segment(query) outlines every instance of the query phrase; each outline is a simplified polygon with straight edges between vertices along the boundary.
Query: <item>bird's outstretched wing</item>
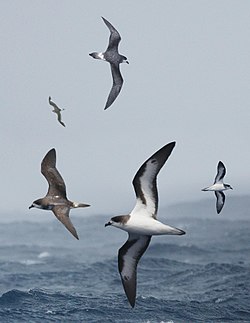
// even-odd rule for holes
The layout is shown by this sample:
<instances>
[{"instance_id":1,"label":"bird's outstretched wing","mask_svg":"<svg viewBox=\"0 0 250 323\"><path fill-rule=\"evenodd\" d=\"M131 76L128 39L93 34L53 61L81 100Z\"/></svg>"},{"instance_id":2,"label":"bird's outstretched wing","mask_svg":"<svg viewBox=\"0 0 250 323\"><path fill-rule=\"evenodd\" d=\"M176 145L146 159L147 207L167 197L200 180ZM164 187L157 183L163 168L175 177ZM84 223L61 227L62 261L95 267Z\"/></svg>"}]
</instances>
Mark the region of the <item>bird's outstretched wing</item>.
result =
<instances>
[{"instance_id":1,"label":"bird's outstretched wing","mask_svg":"<svg viewBox=\"0 0 250 323\"><path fill-rule=\"evenodd\" d=\"M154 154L148 159L144 162L137 172L133 180L133 184L135 192L137 198L135 207L130 214L132 217L134 213L140 213L141 208L142 209L147 211L148 216L156 218L157 211L158 207L158 201L157 180L157 176L160 170L163 166L169 157L172 151L175 146L175 142L171 142L163 147Z\"/></svg>"},{"instance_id":2,"label":"bird's outstretched wing","mask_svg":"<svg viewBox=\"0 0 250 323\"><path fill-rule=\"evenodd\" d=\"M216 201L216 209L218 214L220 213L224 205L225 201L225 194L221 191L215 191Z\"/></svg>"},{"instance_id":3,"label":"bird's outstretched wing","mask_svg":"<svg viewBox=\"0 0 250 323\"><path fill-rule=\"evenodd\" d=\"M104 22L108 28L110 32L109 43L107 49L107 51L111 49L116 49L118 52L118 47L120 40L121 42L121 37L119 33L110 22L103 17L102 18Z\"/></svg>"},{"instance_id":4,"label":"bird's outstretched wing","mask_svg":"<svg viewBox=\"0 0 250 323\"><path fill-rule=\"evenodd\" d=\"M120 71L119 64L117 65L113 64L109 64L111 65L111 70L113 81L112 87L107 100L104 110L105 110L112 105L112 104L115 100L119 94L121 90L123 83L123 79Z\"/></svg>"},{"instance_id":5,"label":"bird's outstretched wing","mask_svg":"<svg viewBox=\"0 0 250 323\"><path fill-rule=\"evenodd\" d=\"M62 124L65 128L65 126L64 122L62 122L61 118L62 120L61 113L60 111L59 113L57 113L58 118L57 118L60 124Z\"/></svg>"},{"instance_id":6,"label":"bird's outstretched wing","mask_svg":"<svg viewBox=\"0 0 250 323\"><path fill-rule=\"evenodd\" d=\"M220 160L217 166L217 172L214 182L214 184L220 182L222 182L224 177L226 173L226 169L224 165Z\"/></svg>"},{"instance_id":7,"label":"bird's outstretched wing","mask_svg":"<svg viewBox=\"0 0 250 323\"><path fill-rule=\"evenodd\" d=\"M59 196L65 198L66 198L66 186L62 177L58 171L56 167L56 152L54 148L53 148L46 154L42 161L41 166L41 173L43 174L47 181L49 185L47 195L55 196Z\"/></svg>"},{"instance_id":8,"label":"bird's outstretched wing","mask_svg":"<svg viewBox=\"0 0 250 323\"><path fill-rule=\"evenodd\" d=\"M136 294L136 281L137 265L140 259L146 250L151 240L151 236L145 236L141 235L129 234L128 240L126 242L119 250L118 255L118 267L124 289L129 302L133 308L135 304Z\"/></svg>"},{"instance_id":9,"label":"bird's outstretched wing","mask_svg":"<svg viewBox=\"0 0 250 323\"><path fill-rule=\"evenodd\" d=\"M57 205L52 208L52 210L53 212L57 218L66 228L75 238L79 240L76 230L71 221L69 217L69 214L70 208L64 205Z\"/></svg>"},{"instance_id":10,"label":"bird's outstretched wing","mask_svg":"<svg viewBox=\"0 0 250 323\"><path fill-rule=\"evenodd\" d=\"M55 102L54 103L49 95L49 104L54 107L55 111L61 111L61 109L57 106Z\"/></svg>"}]
</instances>

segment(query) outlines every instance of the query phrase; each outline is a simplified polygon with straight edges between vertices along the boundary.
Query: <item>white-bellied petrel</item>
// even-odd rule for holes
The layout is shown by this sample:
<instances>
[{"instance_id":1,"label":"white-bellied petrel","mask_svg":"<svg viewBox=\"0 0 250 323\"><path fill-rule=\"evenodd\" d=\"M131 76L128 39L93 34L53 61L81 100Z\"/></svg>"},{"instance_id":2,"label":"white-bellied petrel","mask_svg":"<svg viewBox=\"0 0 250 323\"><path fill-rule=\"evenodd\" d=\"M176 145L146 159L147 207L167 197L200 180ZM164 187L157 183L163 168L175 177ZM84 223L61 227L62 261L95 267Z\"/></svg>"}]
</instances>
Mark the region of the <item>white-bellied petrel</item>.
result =
<instances>
[{"instance_id":1,"label":"white-bellied petrel","mask_svg":"<svg viewBox=\"0 0 250 323\"><path fill-rule=\"evenodd\" d=\"M121 215L113 217L111 219L105 226L111 225L128 232L128 239L124 245L119 249L118 256L118 267L124 289L129 302L133 308L135 304L136 294L136 278L137 264L149 245L152 235L182 235L186 233L182 230L178 229L162 223L157 220L158 199L157 184L157 176L160 170L170 155L175 145L175 142L171 142L163 147L144 162L137 172L133 180L133 184L137 200L134 208L130 214L126 215Z\"/></svg>"},{"instance_id":2,"label":"white-bellied petrel","mask_svg":"<svg viewBox=\"0 0 250 323\"><path fill-rule=\"evenodd\" d=\"M41 209L50 210L54 213L58 220L62 222L63 224L70 232L76 239L79 239L76 231L69 217L69 213L71 208L85 207L91 206L87 204L73 202L67 199L66 192L66 187L63 179L56 167L56 152L54 148L47 153L42 161L41 166L41 172L46 179L49 185L48 191L45 197L35 200L29 208L35 207Z\"/></svg>"},{"instance_id":3,"label":"white-bellied petrel","mask_svg":"<svg viewBox=\"0 0 250 323\"><path fill-rule=\"evenodd\" d=\"M223 192L224 190L233 189L229 184L224 184L223 179L226 173L226 169L224 165L221 161L219 161L217 167L217 173L214 182L214 184L209 187L202 189L202 191L214 191L216 198L216 209L218 214L220 213L224 205L225 201L225 195Z\"/></svg>"},{"instance_id":4,"label":"white-bellied petrel","mask_svg":"<svg viewBox=\"0 0 250 323\"><path fill-rule=\"evenodd\" d=\"M57 114L57 119L61 125L65 127L64 121L63 123L62 120L61 111L65 110L60 108L52 101L52 100L50 96L49 97L49 103L52 107L53 106L54 109L51 111Z\"/></svg>"},{"instance_id":5,"label":"white-bellied petrel","mask_svg":"<svg viewBox=\"0 0 250 323\"><path fill-rule=\"evenodd\" d=\"M99 52L101 53L95 52L88 54L96 59L100 59L106 61L110 63L112 76L113 80L113 84L110 92L105 106L105 110L110 107L117 97L121 90L123 83L123 79L120 70L120 66L119 68L120 63L129 63L125 56L119 54L118 50L118 46L121 39L121 37L117 30L113 26L109 21L102 17L103 20L107 27L109 28L110 32L109 44L105 52Z\"/></svg>"}]
</instances>

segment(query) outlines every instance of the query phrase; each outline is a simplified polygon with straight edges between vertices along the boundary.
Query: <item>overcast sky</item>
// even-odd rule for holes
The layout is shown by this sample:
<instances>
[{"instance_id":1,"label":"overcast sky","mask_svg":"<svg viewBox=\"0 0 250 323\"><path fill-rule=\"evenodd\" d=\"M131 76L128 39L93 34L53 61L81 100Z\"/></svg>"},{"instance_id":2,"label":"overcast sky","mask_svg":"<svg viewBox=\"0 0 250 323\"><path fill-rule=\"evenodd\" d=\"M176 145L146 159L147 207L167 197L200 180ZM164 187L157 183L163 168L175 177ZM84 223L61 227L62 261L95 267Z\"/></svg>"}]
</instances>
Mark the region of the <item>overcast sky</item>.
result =
<instances>
[{"instance_id":1,"label":"overcast sky","mask_svg":"<svg viewBox=\"0 0 250 323\"><path fill-rule=\"evenodd\" d=\"M1 18L0 23L1 43L0 60L1 125L0 129L1 193L0 219L4 217L7 211L26 219L44 216L44 212L28 208L32 201L47 194L47 184L40 172L40 162L49 149L55 146L57 153L57 166L66 183L68 199L91 204L91 208L72 211L71 215L81 216L91 214L126 214L134 207L135 197L131 182L140 165L151 155L165 144L175 140L177 144L171 156L158 176L160 203L160 208L181 201L198 200L210 197L214 200L213 194L201 192L201 188L210 185L214 179L218 161L222 160L228 169L225 181L235 188L226 195L249 194L250 172L249 126L250 120L250 0L219 0L111 1L54 1L9 1L0 1ZM94 51L105 51L110 33L100 16L109 20L121 34L120 53L126 56L131 64L121 64L124 84L119 96L110 108L103 111L112 83L109 64L92 59L88 54ZM63 118L66 128L59 124L48 103L49 94L60 107L64 107Z\"/></svg>"}]
</instances>

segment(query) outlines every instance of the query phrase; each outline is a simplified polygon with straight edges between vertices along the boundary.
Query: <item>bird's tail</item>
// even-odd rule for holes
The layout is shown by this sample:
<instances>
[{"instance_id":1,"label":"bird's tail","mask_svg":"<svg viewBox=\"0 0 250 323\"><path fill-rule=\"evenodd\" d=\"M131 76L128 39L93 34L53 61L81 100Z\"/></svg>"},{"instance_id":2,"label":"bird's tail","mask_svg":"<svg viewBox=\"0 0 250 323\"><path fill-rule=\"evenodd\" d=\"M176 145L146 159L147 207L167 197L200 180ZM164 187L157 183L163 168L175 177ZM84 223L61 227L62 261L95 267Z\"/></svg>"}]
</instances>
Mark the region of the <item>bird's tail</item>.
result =
<instances>
[{"instance_id":1,"label":"bird's tail","mask_svg":"<svg viewBox=\"0 0 250 323\"><path fill-rule=\"evenodd\" d=\"M89 204L79 203L73 202L73 206L74 208L83 207L90 207L90 205Z\"/></svg>"},{"instance_id":2,"label":"bird's tail","mask_svg":"<svg viewBox=\"0 0 250 323\"><path fill-rule=\"evenodd\" d=\"M186 232L178 228L167 225L166 224L167 230L167 234L170 235L184 235Z\"/></svg>"}]
</instances>

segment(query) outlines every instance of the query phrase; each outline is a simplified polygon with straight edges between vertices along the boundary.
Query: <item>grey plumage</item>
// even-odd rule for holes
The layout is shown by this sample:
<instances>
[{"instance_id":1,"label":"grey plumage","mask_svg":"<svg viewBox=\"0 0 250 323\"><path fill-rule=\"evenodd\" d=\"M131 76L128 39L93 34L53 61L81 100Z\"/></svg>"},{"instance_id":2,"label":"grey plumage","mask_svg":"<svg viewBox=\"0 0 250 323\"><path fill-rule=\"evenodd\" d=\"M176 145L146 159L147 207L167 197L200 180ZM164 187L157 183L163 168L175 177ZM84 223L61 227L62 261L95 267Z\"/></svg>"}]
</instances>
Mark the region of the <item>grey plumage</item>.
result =
<instances>
[{"instance_id":1,"label":"grey plumage","mask_svg":"<svg viewBox=\"0 0 250 323\"><path fill-rule=\"evenodd\" d=\"M106 110L109 106L110 107L120 93L123 83L123 79L121 74L119 65L124 62L128 64L127 58L124 56L119 54L118 49L119 42L121 41L121 37L117 30L113 26L109 21L102 17L103 21L110 30L110 34L108 46L105 52L101 53L95 52L88 54L96 59L100 59L106 61L110 63L113 82L113 84L110 92L104 109Z\"/></svg>"}]
</instances>

